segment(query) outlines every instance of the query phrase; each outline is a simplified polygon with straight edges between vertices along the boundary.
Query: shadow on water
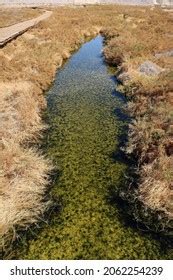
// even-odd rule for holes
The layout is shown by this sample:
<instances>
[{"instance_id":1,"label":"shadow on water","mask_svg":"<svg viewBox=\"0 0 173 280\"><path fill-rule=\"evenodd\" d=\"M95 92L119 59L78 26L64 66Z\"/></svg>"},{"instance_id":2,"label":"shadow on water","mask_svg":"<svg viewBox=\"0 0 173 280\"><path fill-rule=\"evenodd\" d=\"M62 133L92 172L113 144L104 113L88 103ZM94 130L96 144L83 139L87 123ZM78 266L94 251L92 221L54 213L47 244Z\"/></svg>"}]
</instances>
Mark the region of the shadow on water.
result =
<instances>
[{"instance_id":1,"label":"shadow on water","mask_svg":"<svg viewBox=\"0 0 173 280\"><path fill-rule=\"evenodd\" d=\"M169 258L162 249L161 244L152 234L145 234L132 224L126 224L126 210L117 196L118 190L127 184L129 166L133 165L132 160L126 157L120 148L127 142L129 117L125 114L126 104L126 99L121 93L115 90L117 80L112 74L112 69L106 66L101 53L103 41L102 36L98 37L83 45L80 50L71 57L57 73L55 80L47 95L48 108L46 114L46 118L49 128L45 136L44 149L55 166L52 176L52 185L49 194L55 202L55 209L52 205L51 213L47 213L48 223L42 223L34 234L25 235L25 239L18 245L17 258L26 259L152 259Z\"/></svg>"}]
</instances>

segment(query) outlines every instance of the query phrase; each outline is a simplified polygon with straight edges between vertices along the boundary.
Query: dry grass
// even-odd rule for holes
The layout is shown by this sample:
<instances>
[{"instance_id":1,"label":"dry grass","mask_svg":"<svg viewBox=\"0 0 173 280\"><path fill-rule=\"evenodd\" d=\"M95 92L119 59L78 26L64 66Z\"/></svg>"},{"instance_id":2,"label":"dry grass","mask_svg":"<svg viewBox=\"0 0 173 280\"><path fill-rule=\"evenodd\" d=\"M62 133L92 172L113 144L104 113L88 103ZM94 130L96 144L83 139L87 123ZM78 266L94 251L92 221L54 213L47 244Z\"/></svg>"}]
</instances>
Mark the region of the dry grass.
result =
<instances>
[{"instance_id":1,"label":"dry grass","mask_svg":"<svg viewBox=\"0 0 173 280\"><path fill-rule=\"evenodd\" d=\"M48 180L48 175L50 168L50 164L39 152L28 147L31 139L38 137L44 127L40 117L41 109L46 105L42 92L47 89L54 78L56 69L62 65L63 60L69 57L72 51L78 48L83 41L89 36L95 36L102 26L106 37L108 45L105 51L106 58L110 61L118 56L122 59L118 64L122 65L124 69L130 70L131 74L136 73L136 68L140 62L147 58L153 58L153 53L169 47L173 37L167 36L165 41L166 34L171 35L171 20L170 16L159 10L152 11L148 8L143 8L115 6L91 6L93 7L80 8L58 7L54 9L51 17L8 44L0 50L0 65L1 69L0 80L0 92L1 98L0 102L1 116L0 134L1 138L0 147L0 198L1 202L0 215L0 234L2 238L2 246L6 247L6 238L9 232L13 232L14 239L16 238L15 227L26 227L37 220L47 206L43 201L44 195ZM163 92L163 84L167 88L166 92L167 100L172 97L170 88L167 84L170 79L169 74L158 83L158 79L146 82L135 75L135 86L142 91L136 103L141 107L141 98L145 99L146 108L142 108L144 116L145 110L151 102L148 96L157 96L155 92L156 84L161 96L166 96ZM143 124L144 132L138 119L139 128L135 134L138 144L143 138L143 133L148 131L148 127ZM140 199L150 202L148 207L152 207L152 200L148 198L147 187L143 187L143 193L140 187ZM38 11L32 10L30 15L29 9L21 11L14 20L21 20ZM6 10L2 12L4 24L11 24L12 14ZM167 121L168 117L161 103L162 114ZM133 110L140 116L139 112L133 104ZM164 66L164 60L160 59L160 65ZM161 145L166 145L168 141L163 140ZM134 89L132 81L128 88ZM151 92L151 94L146 95L146 88ZM146 134L146 139L151 139L151 136ZM158 202L153 207L158 208ZM147 153L148 142L145 148ZM148 84L154 85L152 89ZM143 181L143 186L147 184Z\"/></svg>"},{"instance_id":2,"label":"dry grass","mask_svg":"<svg viewBox=\"0 0 173 280\"><path fill-rule=\"evenodd\" d=\"M43 198L48 180L47 176L50 169L50 163L44 157L34 150L22 144L32 138L37 136L44 127L41 123L41 121L38 109L38 102L34 98L32 85L26 82L12 83L1 83L0 92L1 99L0 100L1 115L0 134L0 160L1 164L0 169L0 234L1 237L7 237L8 233L13 230L15 236L15 228L18 224L21 227L25 227L29 224L35 222L40 215L45 211L46 203L43 203ZM5 244L0 244L1 245L6 246L3 238L2 242Z\"/></svg>"},{"instance_id":3,"label":"dry grass","mask_svg":"<svg viewBox=\"0 0 173 280\"><path fill-rule=\"evenodd\" d=\"M146 8L142 11L138 11L133 8L126 8L116 26L102 30L106 37L106 46L104 50L106 59L108 62L118 66L120 75L119 76L124 85L120 88L130 97L130 101L128 105L130 113L135 119L129 130L129 143L127 148L127 152L133 155L137 156L139 162L138 173L140 177L138 189L134 194L142 203L145 206L144 217L149 208L150 210L163 213L164 219L166 214L167 219L166 223L173 218L173 156L173 113L172 109L173 101L173 58L168 56L156 57L155 54L173 50L172 32L173 24L172 15L159 9L152 9ZM149 76L141 74L138 69L139 65L148 59L164 69L164 71L156 76ZM159 213L158 217L160 220L160 214Z\"/></svg>"},{"instance_id":4,"label":"dry grass","mask_svg":"<svg viewBox=\"0 0 173 280\"><path fill-rule=\"evenodd\" d=\"M141 169L141 182L139 190L139 199L148 207L156 211L162 211L170 218L168 219L173 219L173 194L171 190L171 188L173 172L172 168L173 164L173 158L171 157L167 157L164 155L159 155L159 157L154 161L151 164L143 165Z\"/></svg>"},{"instance_id":5,"label":"dry grass","mask_svg":"<svg viewBox=\"0 0 173 280\"><path fill-rule=\"evenodd\" d=\"M9 26L17 23L20 22L31 19L38 16L44 12L40 9L24 8L2 8L1 6L0 11L0 28Z\"/></svg>"}]
</instances>

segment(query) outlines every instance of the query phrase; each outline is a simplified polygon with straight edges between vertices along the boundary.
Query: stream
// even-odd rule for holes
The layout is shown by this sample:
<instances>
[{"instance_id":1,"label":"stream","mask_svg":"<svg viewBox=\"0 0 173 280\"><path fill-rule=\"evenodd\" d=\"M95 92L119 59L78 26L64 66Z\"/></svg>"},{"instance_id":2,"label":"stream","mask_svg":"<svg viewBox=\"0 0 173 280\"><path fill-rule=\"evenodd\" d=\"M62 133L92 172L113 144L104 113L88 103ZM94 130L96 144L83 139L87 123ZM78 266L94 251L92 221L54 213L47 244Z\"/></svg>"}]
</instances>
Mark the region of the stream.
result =
<instances>
[{"instance_id":1,"label":"stream","mask_svg":"<svg viewBox=\"0 0 173 280\"><path fill-rule=\"evenodd\" d=\"M99 36L84 44L63 66L57 73L54 82L47 95L47 121L50 127L46 137L46 151L48 156L53 162L56 169L56 178L51 189L51 196L59 201L59 207L52 216L48 224L44 223L30 238L26 238L19 247L18 258L23 259L97 259L162 259L168 258L159 241L149 233L141 231L134 226L127 224L122 216L120 205L111 202L110 195L111 191L118 188L124 184L128 165L125 161L121 161L116 155L119 151L119 141L129 119L123 112L126 105L125 97L115 90L116 83L110 68L105 64L101 51L103 47L103 38Z\"/></svg>"}]
</instances>

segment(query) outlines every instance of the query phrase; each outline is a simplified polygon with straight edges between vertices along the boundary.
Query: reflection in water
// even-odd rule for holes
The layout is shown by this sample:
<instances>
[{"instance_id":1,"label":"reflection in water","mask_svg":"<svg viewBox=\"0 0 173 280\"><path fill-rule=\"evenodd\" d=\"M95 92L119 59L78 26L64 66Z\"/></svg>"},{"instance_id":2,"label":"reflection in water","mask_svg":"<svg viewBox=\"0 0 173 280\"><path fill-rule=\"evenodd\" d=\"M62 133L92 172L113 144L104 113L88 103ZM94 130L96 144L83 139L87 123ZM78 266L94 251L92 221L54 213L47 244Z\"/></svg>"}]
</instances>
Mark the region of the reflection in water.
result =
<instances>
[{"instance_id":1,"label":"reflection in water","mask_svg":"<svg viewBox=\"0 0 173 280\"><path fill-rule=\"evenodd\" d=\"M53 187L51 192L53 197L57 197L61 201L62 209L55 214L49 225L44 226L37 236L22 248L20 257L34 259L146 259L167 257L161 251L159 243L150 236L128 226L123 223L118 207L112 206L107 199L110 189L115 189L124 183L124 176L127 168L126 164L112 157L112 153L117 154L119 147L118 139L124 123L128 118L121 112L126 103L121 94L115 91L115 83L103 60L101 53L102 45L102 39L99 35L97 38L84 45L58 72L54 83L48 94L48 122L50 126L47 141L47 147L48 155L53 161L60 175Z\"/></svg>"}]
</instances>

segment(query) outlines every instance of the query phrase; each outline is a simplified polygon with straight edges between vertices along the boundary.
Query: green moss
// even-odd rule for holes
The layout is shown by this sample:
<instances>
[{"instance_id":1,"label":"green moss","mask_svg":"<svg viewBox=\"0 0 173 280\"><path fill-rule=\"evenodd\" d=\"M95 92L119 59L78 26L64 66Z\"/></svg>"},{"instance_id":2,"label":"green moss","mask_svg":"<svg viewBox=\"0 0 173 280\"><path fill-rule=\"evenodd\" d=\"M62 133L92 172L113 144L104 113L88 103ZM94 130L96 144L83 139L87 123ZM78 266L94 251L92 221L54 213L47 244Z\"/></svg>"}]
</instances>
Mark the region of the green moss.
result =
<instances>
[{"instance_id":1,"label":"green moss","mask_svg":"<svg viewBox=\"0 0 173 280\"><path fill-rule=\"evenodd\" d=\"M99 54L101 47L100 40L91 61L87 56L93 52L93 48L85 51L82 59L79 51L79 59L77 54L62 70L49 95L48 121L51 127L47 136L47 154L53 161L60 174L53 187L51 193L53 197L57 197L61 201L62 209L54 215L49 224L44 226L34 237L20 246L18 258L31 259L152 259L169 258L163 251L159 242L150 235L126 225L121 216L118 207L112 205L108 199L111 189L119 188L124 183L124 179L128 166L113 158L112 154L118 151L118 144L119 134L122 129L123 122L114 115L114 109L124 105L118 98L112 95L114 85ZM80 69L80 73L76 74L75 69ZM85 64L88 59L90 64ZM73 68L74 63L76 68Z\"/></svg>"}]
</instances>

